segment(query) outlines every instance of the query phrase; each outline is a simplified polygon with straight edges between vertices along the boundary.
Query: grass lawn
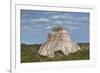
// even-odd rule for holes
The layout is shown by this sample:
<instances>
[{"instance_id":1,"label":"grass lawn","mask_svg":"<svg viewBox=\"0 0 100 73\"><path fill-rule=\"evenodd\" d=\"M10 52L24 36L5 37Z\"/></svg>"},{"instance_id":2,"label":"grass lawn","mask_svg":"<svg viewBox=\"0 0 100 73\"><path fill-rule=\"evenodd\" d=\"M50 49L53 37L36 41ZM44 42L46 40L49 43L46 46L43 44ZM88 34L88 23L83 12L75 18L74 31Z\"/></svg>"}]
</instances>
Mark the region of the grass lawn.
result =
<instances>
[{"instance_id":1,"label":"grass lawn","mask_svg":"<svg viewBox=\"0 0 100 73\"><path fill-rule=\"evenodd\" d=\"M77 53L70 54L67 56L61 54L59 57L58 55L53 58L50 58L38 55L38 53L37 53L41 45L34 44L34 45L21 44L21 63L25 63L34 62L41 62L54 61L67 61L72 60L70 61L75 60L73 61L78 60L89 60L89 43L79 43L79 45L81 48L81 50L76 52Z\"/></svg>"}]
</instances>

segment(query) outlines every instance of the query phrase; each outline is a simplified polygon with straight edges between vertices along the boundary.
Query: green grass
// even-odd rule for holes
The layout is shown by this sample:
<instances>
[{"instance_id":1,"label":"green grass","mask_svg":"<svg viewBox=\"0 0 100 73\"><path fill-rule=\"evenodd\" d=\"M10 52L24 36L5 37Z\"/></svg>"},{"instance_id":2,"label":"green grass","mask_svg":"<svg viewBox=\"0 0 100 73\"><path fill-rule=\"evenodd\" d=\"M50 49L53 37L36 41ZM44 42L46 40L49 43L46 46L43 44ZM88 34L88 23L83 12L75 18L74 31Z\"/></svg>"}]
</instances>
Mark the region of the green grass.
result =
<instances>
[{"instance_id":1,"label":"green grass","mask_svg":"<svg viewBox=\"0 0 100 73\"><path fill-rule=\"evenodd\" d=\"M70 61L75 60L89 60L89 44L87 43L79 43L79 45L81 48L81 50L76 52L76 53L69 54L68 56L62 55L62 54L59 56L55 56L54 58L50 58L38 55L38 53L37 53L41 45L34 44L34 45L21 44L21 63L25 63L34 62L41 62L54 61L68 61L72 60Z\"/></svg>"}]
</instances>

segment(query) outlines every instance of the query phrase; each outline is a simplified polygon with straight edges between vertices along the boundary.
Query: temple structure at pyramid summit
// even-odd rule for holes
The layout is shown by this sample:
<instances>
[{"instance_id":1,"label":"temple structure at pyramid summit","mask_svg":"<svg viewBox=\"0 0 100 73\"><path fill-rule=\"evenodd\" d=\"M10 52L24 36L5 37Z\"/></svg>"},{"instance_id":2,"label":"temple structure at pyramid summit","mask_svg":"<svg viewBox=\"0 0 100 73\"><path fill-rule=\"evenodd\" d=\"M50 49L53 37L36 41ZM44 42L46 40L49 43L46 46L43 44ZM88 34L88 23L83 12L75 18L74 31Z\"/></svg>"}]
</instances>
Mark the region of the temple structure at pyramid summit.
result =
<instances>
[{"instance_id":1,"label":"temple structure at pyramid summit","mask_svg":"<svg viewBox=\"0 0 100 73\"><path fill-rule=\"evenodd\" d=\"M38 52L39 55L50 57L54 57L55 56L55 52L60 51L65 55L69 55L67 54L78 52L76 51L80 50L80 48L77 43L73 42L70 37L68 31L65 30L64 27L58 26L54 27L53 28L51 31L51 32L48 33L48 37L47 42L46 42L43 44L41 46Z\"/></svg>"}]
</instances>

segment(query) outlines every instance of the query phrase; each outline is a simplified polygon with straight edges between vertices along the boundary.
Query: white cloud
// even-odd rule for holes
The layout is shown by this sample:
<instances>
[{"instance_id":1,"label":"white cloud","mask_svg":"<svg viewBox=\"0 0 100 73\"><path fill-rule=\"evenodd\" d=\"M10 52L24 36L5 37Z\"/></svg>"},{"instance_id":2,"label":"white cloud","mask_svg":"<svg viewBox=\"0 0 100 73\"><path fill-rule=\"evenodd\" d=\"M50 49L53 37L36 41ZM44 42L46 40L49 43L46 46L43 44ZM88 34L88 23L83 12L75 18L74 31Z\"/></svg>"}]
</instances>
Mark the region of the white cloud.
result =
<instances>
[{"instance_id":1,"label":"white cloud","mask_svg":"<svg viewBox=\"0 0 100 73\"><path fill-rule=\"evenodd\" d=\"M52 26L47 26L46 29L50 29L51 27Z\"/></svg>"},{"instance_id":2,"label":"white cloud","mask_svg":"<svg viewBox=\"0 0 100 73\"><path fill-rule=\"evenodd\" d=\"M45 12L42 14L58 14L58 12L50 11L52 12Z\"/></svg>"},{"instance_id":3,"label":"white cloud","mask_svg":"<svg viewBox=\"0 0 100 73\"><path fill-rule=\"evenodd\" d=\"M34 25L34 27L39 28L43 27L43 25Z\"/></svg>"},{"instance_id":4,"label":"white cloud","mask_svg":"<svg viewBox=\"0 0 100 73\"><path fill-rule=\"evenodd\" d=\"M53 15L52 14L51 19L62 19L66 17L62 15L61 15Z\"/></svg>"},{"instance_id":5,"label":"white cloud","mask_svg":"<svg viewBox=\"0 0 100 73\"><path fill-rule=\"evenodd\" d=\"M69 21L72 20L76 20L76 17L73 16L69 14L60 14L58 15L53 15L52 14L51 19L58 20L62 19L65 20Z\"/></svg>"},{"instance_id":6,"label":"white cloud","mask_svg":"<svg viewBox=\"0 0 100 73\"><path fill-rule=\"evenodd\" d=\"M58 20L59 21L55 21L52 23L58 25L63 23L61 22L63 21Z\"/></svg>"},{"instance_id":7,"label":"white cloud","mask_svg":"<svg viewBox=\"0 0 100 73\"><path fill-rule=\"evenodd\" d=\"M73 21L67 21L67 20L63 23L68 24L73 24Z\"/></svg>"},{"instance_id":8,"label":"white cloud","mask_svg":"<svg viewBox=\"0 0 100 73\"><path fill-rule=\"evenodd\" d=\"M37 23L41 24L39 23L43 24L44 23L48 23L49 21L49 19L45 18L36 18L38 19L33 19L30 21L34 24L39 24Z\"/></svg>"},{"instance_id":9,"label":"white cloud","mask_svg":"<svg viewBox=\"0 0 100 73\"><path fill-rule=\"evenodd\" d=\"M79 27L77 26L66 25L68 26L63 26L67 29L74 30L75 29L79 29Z\"/></svg>"},{"instance_id":10,"label":"white cloud","mask_svg":"<svg viewBox=\"0 0 100 73\"><path fill-rule=\"evenodd\" d=\"M81 22L72 20L70 21L65 21L65 24L72 25L76 25L76 26L84 24Z\"/></svg>"},{"instance_id":11,"label":"white cloud","mask_svg":"<svg viewBox=\"0 0 100 73\"><path fill-rule=\"evenodd\" d=\"M79 17L78 20L83 21L88 21L89 19L89 17L87 16L82 16L84 17Z\"/></svg>"}]
</instances>

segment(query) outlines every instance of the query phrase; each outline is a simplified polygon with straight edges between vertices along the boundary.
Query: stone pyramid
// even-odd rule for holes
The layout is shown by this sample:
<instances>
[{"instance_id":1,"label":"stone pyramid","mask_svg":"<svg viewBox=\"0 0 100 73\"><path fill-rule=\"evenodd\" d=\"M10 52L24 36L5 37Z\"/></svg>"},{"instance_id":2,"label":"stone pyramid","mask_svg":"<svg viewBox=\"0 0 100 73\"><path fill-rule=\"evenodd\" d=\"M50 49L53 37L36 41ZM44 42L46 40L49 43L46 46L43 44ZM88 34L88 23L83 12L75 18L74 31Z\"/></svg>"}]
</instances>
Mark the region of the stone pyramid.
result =
<instances>
[{"instance_id":1,"label":"stone pyramid","mask_svg":"<svg viewBox=\"0 0 100 73\"><path fill-rule=\"evenodd\" d=\"M76 44L78 43L74 43L71 39L69 35L68 31L65 30L64 27L58 26L54 27L53 28L51 31L51 32L48 33L48 37L47 42L46 42L42 45L41 46L38 52L39 55L50 57L54 57L55 56L55 52L60 51L65 55L69 55L67 54L78 52L76 51L80 50L80 47Z\"/></svg>"}]
</instances>

